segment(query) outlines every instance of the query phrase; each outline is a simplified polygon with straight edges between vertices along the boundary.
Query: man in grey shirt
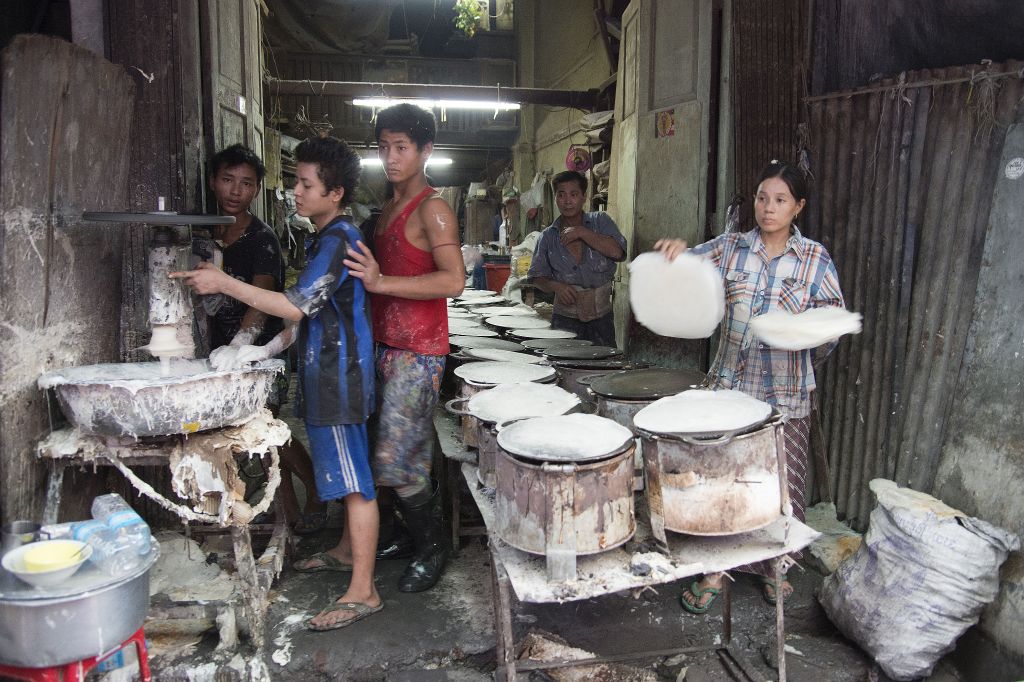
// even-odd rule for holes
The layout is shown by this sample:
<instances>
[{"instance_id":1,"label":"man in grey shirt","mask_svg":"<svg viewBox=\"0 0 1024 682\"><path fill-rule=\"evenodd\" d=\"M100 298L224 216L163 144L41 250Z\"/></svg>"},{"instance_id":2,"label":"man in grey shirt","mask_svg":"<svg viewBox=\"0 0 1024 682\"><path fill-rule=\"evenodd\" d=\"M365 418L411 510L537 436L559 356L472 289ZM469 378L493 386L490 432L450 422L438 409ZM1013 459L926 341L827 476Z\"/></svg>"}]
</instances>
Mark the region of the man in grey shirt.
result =
<instances>
[{"instance_id":1,"label":"man in grey shirt","mask_svg":"<svg viewBox=\"0 0 1024 682\"><path fill-rule=\"evenodd\" d=\"M553 294L555 298L552 324L554 328L575 332L579 338L586 339L600 345L615 346L614 320L611 305L612 280L617 264L626 258L626 242L612 218L605 212L583 212L588 184L586 176L576 171L564 171L553 178L555 199L560 215L542 234L535 251L528 274L529 281L539 289Z\"/></svg>"}]
</instances>

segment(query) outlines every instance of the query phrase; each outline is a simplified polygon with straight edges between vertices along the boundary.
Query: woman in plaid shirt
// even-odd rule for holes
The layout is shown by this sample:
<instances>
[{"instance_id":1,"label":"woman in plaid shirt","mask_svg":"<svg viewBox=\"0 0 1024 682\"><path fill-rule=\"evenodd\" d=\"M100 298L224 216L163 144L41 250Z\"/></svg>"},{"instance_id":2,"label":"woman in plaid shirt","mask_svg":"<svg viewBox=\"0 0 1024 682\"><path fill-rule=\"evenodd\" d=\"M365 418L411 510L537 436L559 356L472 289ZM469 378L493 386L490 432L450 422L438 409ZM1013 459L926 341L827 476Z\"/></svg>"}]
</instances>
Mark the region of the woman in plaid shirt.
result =
<instances>
[{"instance_id":1,"label":"woman in plaid shirt","mask_svg":"<svg viewBox=\"0 0 1024 682\"><path fill-rule=\"evenodd\" d=\"M756 227L746 232L729 232L689 250L712 261L722 274L727 303L719 352L709 372L711 388L739 390L775 407L788 418L783 428L787 461L789 494L796 517L803 522L808 464L811 394L815 387L814 367L834 348L834 343L812 350L786 351L770 347L753 336L749 324L753 318L778 308L795 314L816 307L845 307L835 266L823 245L802 236L794 221L806 205L807 187L801 170L775 160L766 167L759 178L755 202ZM683 591L681 601L684 608L697 614L706 613L720 590L724 574L710 574ZM767 561L742 569L762 576L765 599L774 604L776 596ZM654 247L671 260L687 249L686 241L662 238ZM782 581L783 598L793 593L791 583Z\"/></svg>"}]
</instances>

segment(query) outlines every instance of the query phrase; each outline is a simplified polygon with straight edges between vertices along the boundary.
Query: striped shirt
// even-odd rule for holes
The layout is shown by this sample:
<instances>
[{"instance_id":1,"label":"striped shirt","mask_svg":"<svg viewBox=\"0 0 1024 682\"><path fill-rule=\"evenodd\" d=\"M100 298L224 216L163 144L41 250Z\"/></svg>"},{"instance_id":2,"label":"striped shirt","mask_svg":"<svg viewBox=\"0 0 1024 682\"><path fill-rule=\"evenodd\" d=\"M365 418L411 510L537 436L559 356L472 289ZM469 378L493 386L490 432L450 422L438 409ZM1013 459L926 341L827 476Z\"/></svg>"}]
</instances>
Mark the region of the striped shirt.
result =
<instances>
[{"instance_id":1,"label":"striped shirt","mask_svg":"<svg viewBox=\"0 0 1024 682\"><path fill-rule=\"evenodd\" d=\"M361 281L351 277L343 263L348 245L355 249L361 233L349 222L340 216L306 240L307 264L295 284L284 292L289 301L304 313L299 329L298 344L298 401L295 414L315 426L365 423L374 403L374 352L366 293Z\"/></svg>"},{"instance_id":2,"label":"striped shirt","mask_svg":"<svg viewBox=\"0 0 1024 682\"><path fill-rule=\"evenodd\" d=\"M834 343L816 349L792 352L772 348L754 337L749 326L751 319L775 309L796 313L819 307L845 307L836 269L824 246L802 236L795 226L782 254L774 259L769 257L758 228L744 233L728 233L693 248L690 252L710 259L721 273L725 287L726 309L718 354L709 372L712 387L738 390L775 406L784 414L794 418L807 416L810 411L810 396L816 385L813 369L814 359L824 357L835 347Z\"/></svg>"}]
</instances>

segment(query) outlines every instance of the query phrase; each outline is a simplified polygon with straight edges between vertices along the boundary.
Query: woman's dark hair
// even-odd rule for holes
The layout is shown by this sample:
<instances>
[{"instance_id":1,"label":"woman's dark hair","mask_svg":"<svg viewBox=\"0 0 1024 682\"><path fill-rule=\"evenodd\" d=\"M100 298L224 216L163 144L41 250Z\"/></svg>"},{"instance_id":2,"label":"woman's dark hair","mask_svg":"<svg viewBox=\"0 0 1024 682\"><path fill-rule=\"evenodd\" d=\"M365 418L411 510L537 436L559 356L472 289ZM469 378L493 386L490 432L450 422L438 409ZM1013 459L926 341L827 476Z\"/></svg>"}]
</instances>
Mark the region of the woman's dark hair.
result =
<instances>
[{"instance_id":1,"label":"woman's dark hair","mask_svg":"<svg viewBox=\"0 0 1024 682\"><path fill-rule=\"evenodd\" d=\"M379 141L382 131L386 129L398 133L406 133L420 151L425 144L434 142L437 124L433 112L409 103L402 103L386 108L377 113L375 128L375 140Z\"/></svg>"},{"instance_id":2,"label":"woman's dark hair","mask_svg":"<svg viewBox=\"0 0 1024 682\"><path fill-rule=\"evenodd\" d=\"M249 148L241 144L233 144L218 152L211 158L209 165L211 176L215 176L224 168L230 168L245 164L251 166L255 172L259 182L263 182L266 172L265 167L261 159Z\"/></svg>"},{"instance_id":3,"label":"woman's dark hair","mask_svg":"<svg viewBox=\"0 0 1024 682\"><path fill-rule=\"evenodd\" d=\"M569 182L576 182L578 185L582 194L586 194L588 185L588 181L585 175L579 171L571 170L566 170L555 175L552 181L552 188L557 192L559 185Z\"/></svg>"},{"instance_id":4,"label":"woman's dark hair","mask_svg":"<svg viewBox=\"0 0 1024 682\"><path fill-rule=\"evenodd\" d=\"M343 189L343 196L339 205L344 206L351 203L360 176L361 168L360 157L343 141L334 137L311 137L300 143L295 150L296 162L318 164L317 174L328 192L339 188Z\"/></svg>"},{"instance_id":5,"label":"woman's dark hair","mask_svg":"<svg viewBox=\"0 0 1024 682\"><path fill-rule=\"evenodd\" d=\"M758 188L766 179L779 178L785 182L796 202L807 198L808 194L806 179L803 172L797 167L777 160L772 160L761 173L757 181Z\"/></svg>"}]
</instances>

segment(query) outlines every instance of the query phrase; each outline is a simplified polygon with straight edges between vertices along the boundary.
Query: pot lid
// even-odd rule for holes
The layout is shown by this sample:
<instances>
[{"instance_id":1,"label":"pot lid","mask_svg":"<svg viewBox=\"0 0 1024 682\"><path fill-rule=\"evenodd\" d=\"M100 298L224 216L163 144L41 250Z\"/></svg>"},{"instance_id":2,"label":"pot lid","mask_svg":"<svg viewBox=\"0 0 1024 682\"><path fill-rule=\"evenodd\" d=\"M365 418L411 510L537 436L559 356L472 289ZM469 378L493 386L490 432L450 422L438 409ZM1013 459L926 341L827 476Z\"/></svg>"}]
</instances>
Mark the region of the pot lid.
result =
<instances>
[{"instance_id":1,"label":"pot lid","mask_svg":"<svg viewBox=\"0 0 1024 682\"><path fill-rule=\"evenodd\" d=\"M512 329L546 329L551 327L550 322L540 317L530 317L519 315L510 315L506 316L493 316L485 318L485 322L493 326Z\"/></svg>"},{"instance_id":2,"label":"pot lid","mask_svg":"<svg viewBox=\"0 0 1024 682\"><path fill-rule=\"evenodd\" d=\"M467 362L454 370L455 375L462 379L478 384L487 384L491 385L537 381L541 381L555 375L554 367L514 362L488 361L480 362Z\"/></svg>"},{"instance_id":3,"label":"pot lid","mask_svg":"<svg viewBox=\"0 0 1024 682\"><path fill-rule=\"evenodd\" d=\"M637 428L654 433L711 435L748 430L763 423L771 416L772 406L738 391L691 389L672 396L659 399L641 410L634 417L634 424Z\"/></svg>"},{"instance_id":4,"label":"pot lid","mask_svg":"<svg viewBox=\"0 0 1024 682\"><path fill-rule=\"evenodd\" d=\"M551 364L557 368L571 370L607 370L612 371L636 368L630 361L623 358L608 358L610 359L588 360L562 360L550 359Z\"/></svg>"},{"instance_id":5,"label":"pot lid","mask_svg":"<svg viewBox=\"0 0 1024 682\"><path fill-rule=\"evenodd\" d=\"M516 328L509 331L509 333L519 337L526 338L561 339L572 339L576 337L576 333L564 330L548 328L542 329L532 329Z\"/></svg>"},{"instance_id":6,"label":"pot lid","mask_svg":"<svg viewBox=\"0 0 1024 682\"><path fill-rule=\"evenodd\" d=\"M454 328L450 328L449 331L455 333L453 335L469 337L497 337L500 335L496 331L477 326L462 325L458 325Z\"/></svg>"},{"instance_id":7,"label":"pot lid","mask_svg":"<svg viewBox=\"0 0 1024 682\"><path fill-rule=\"evenodd\" d=\"M474 297L457 301L456 305L463 307L478 306L483 306L487 305L507 302L508 299L502 296L494 294L492 291L491 295L482 297Z\"/></svg>"},{"instance_id":8,"label":"pot lid","mask_svg":"<svg viewBox=\"0 0 1024 682\"><path fill-rule=\"evenodd\" d=\"M519 352L515 352L510 350L490 348L477 348L467 347L464 351L465 355L473 359L482 360L536 364L543 362L543 358L531 353Z\"/></svg>"},{"instance_id":9,"label":"pot lid","mask_svg":"<svg viewBox=\"0 0 1024 682\"><path fill-rule=\"evenodd\" d=\"M526 348L533 350L542 350L554 347L563 346L588 346L593 345L591 341L584 339L541 339L529 339L522 341L521 345Z\"/></svg>"},{"instance_id":10,"label":"pot lid","mask_svg":"<svg viewBox=\"0 0 1024 682\"><path fill-rule=\"evenodd\" d=\"M495 423L505 422L511 420L564 414L581 403L578 396L555 385L528 382L524 383L502 384L475 394L468 402L466 409L474 416L484 421Z\"/></svg>"},{"instance_id":11,"label":"pot lid","mask_svg":"<svg viewBox=\"0 0 1024 682\"><path fill-rule=\"evenodd\" d=\"M511 306L496 306L487 306L481 311L493 315L510 316L508 315L535 317L538 313L528 306L523 305Z\"/></svg>"},{"instance_id":12,"label":"pot lid","mask_svg":"<svg viewBox=\"0 0 1024 682\"><path fill-rule=\"evenodd\" d=\"M473 337L462 335L453 335L449 337L449 343L463 349L475 348L473 349L485 348L498 349L510 351L522 351L524 347L515 342L497 338Z\"/></svg>"},{"instance_id":13,"label":"pot lid","mask_svg":"<svg viewBox=\"0 0 1024 682\"><path fill-rule=\"evenodd\" d=\"M605 346L595 346L556 346L544 350L543 354L553 360L591 360L606 359L621 355L622 351L616 348Z\"/></svg>"},{"instance_id":14,"label":"pot lid","mask_svg":"<svg viewBox=\"0 0 1024 682\"><path fill-rule=\"evenodd\" d=\"M486 328L475 320L467 319L449 319L448 322L449 331L453 334L461 333L462 330L471 330L484 329Z\"/></svg>"},{"instance_id":15,"label":"pot lid","mask_svg":"<svg viewBox=\"0 0 1024 682\"><path fill-rule=\"evenodd\" d=\"M705 379L705 374L692 370L680 370L660 368L629 370L603 376L593 381L589 386L595 394L609 398L625 400L654 400L674 395L700 384Z\"/></svg>"},{"instance_id":16,"label":"pot lid","mask_svg":"<svg viewBox=\"0 0 1024 682\"><path fill-rule=\"evenodd\" d=\"M502 429L497 436L498 445L511 454L527 459L551 462L582 462L602 459L619 451L634 438L630 430L609 419L589 414L571 414L560 416L539 417L516 422Z\"/></svg>"}]
</instances>

